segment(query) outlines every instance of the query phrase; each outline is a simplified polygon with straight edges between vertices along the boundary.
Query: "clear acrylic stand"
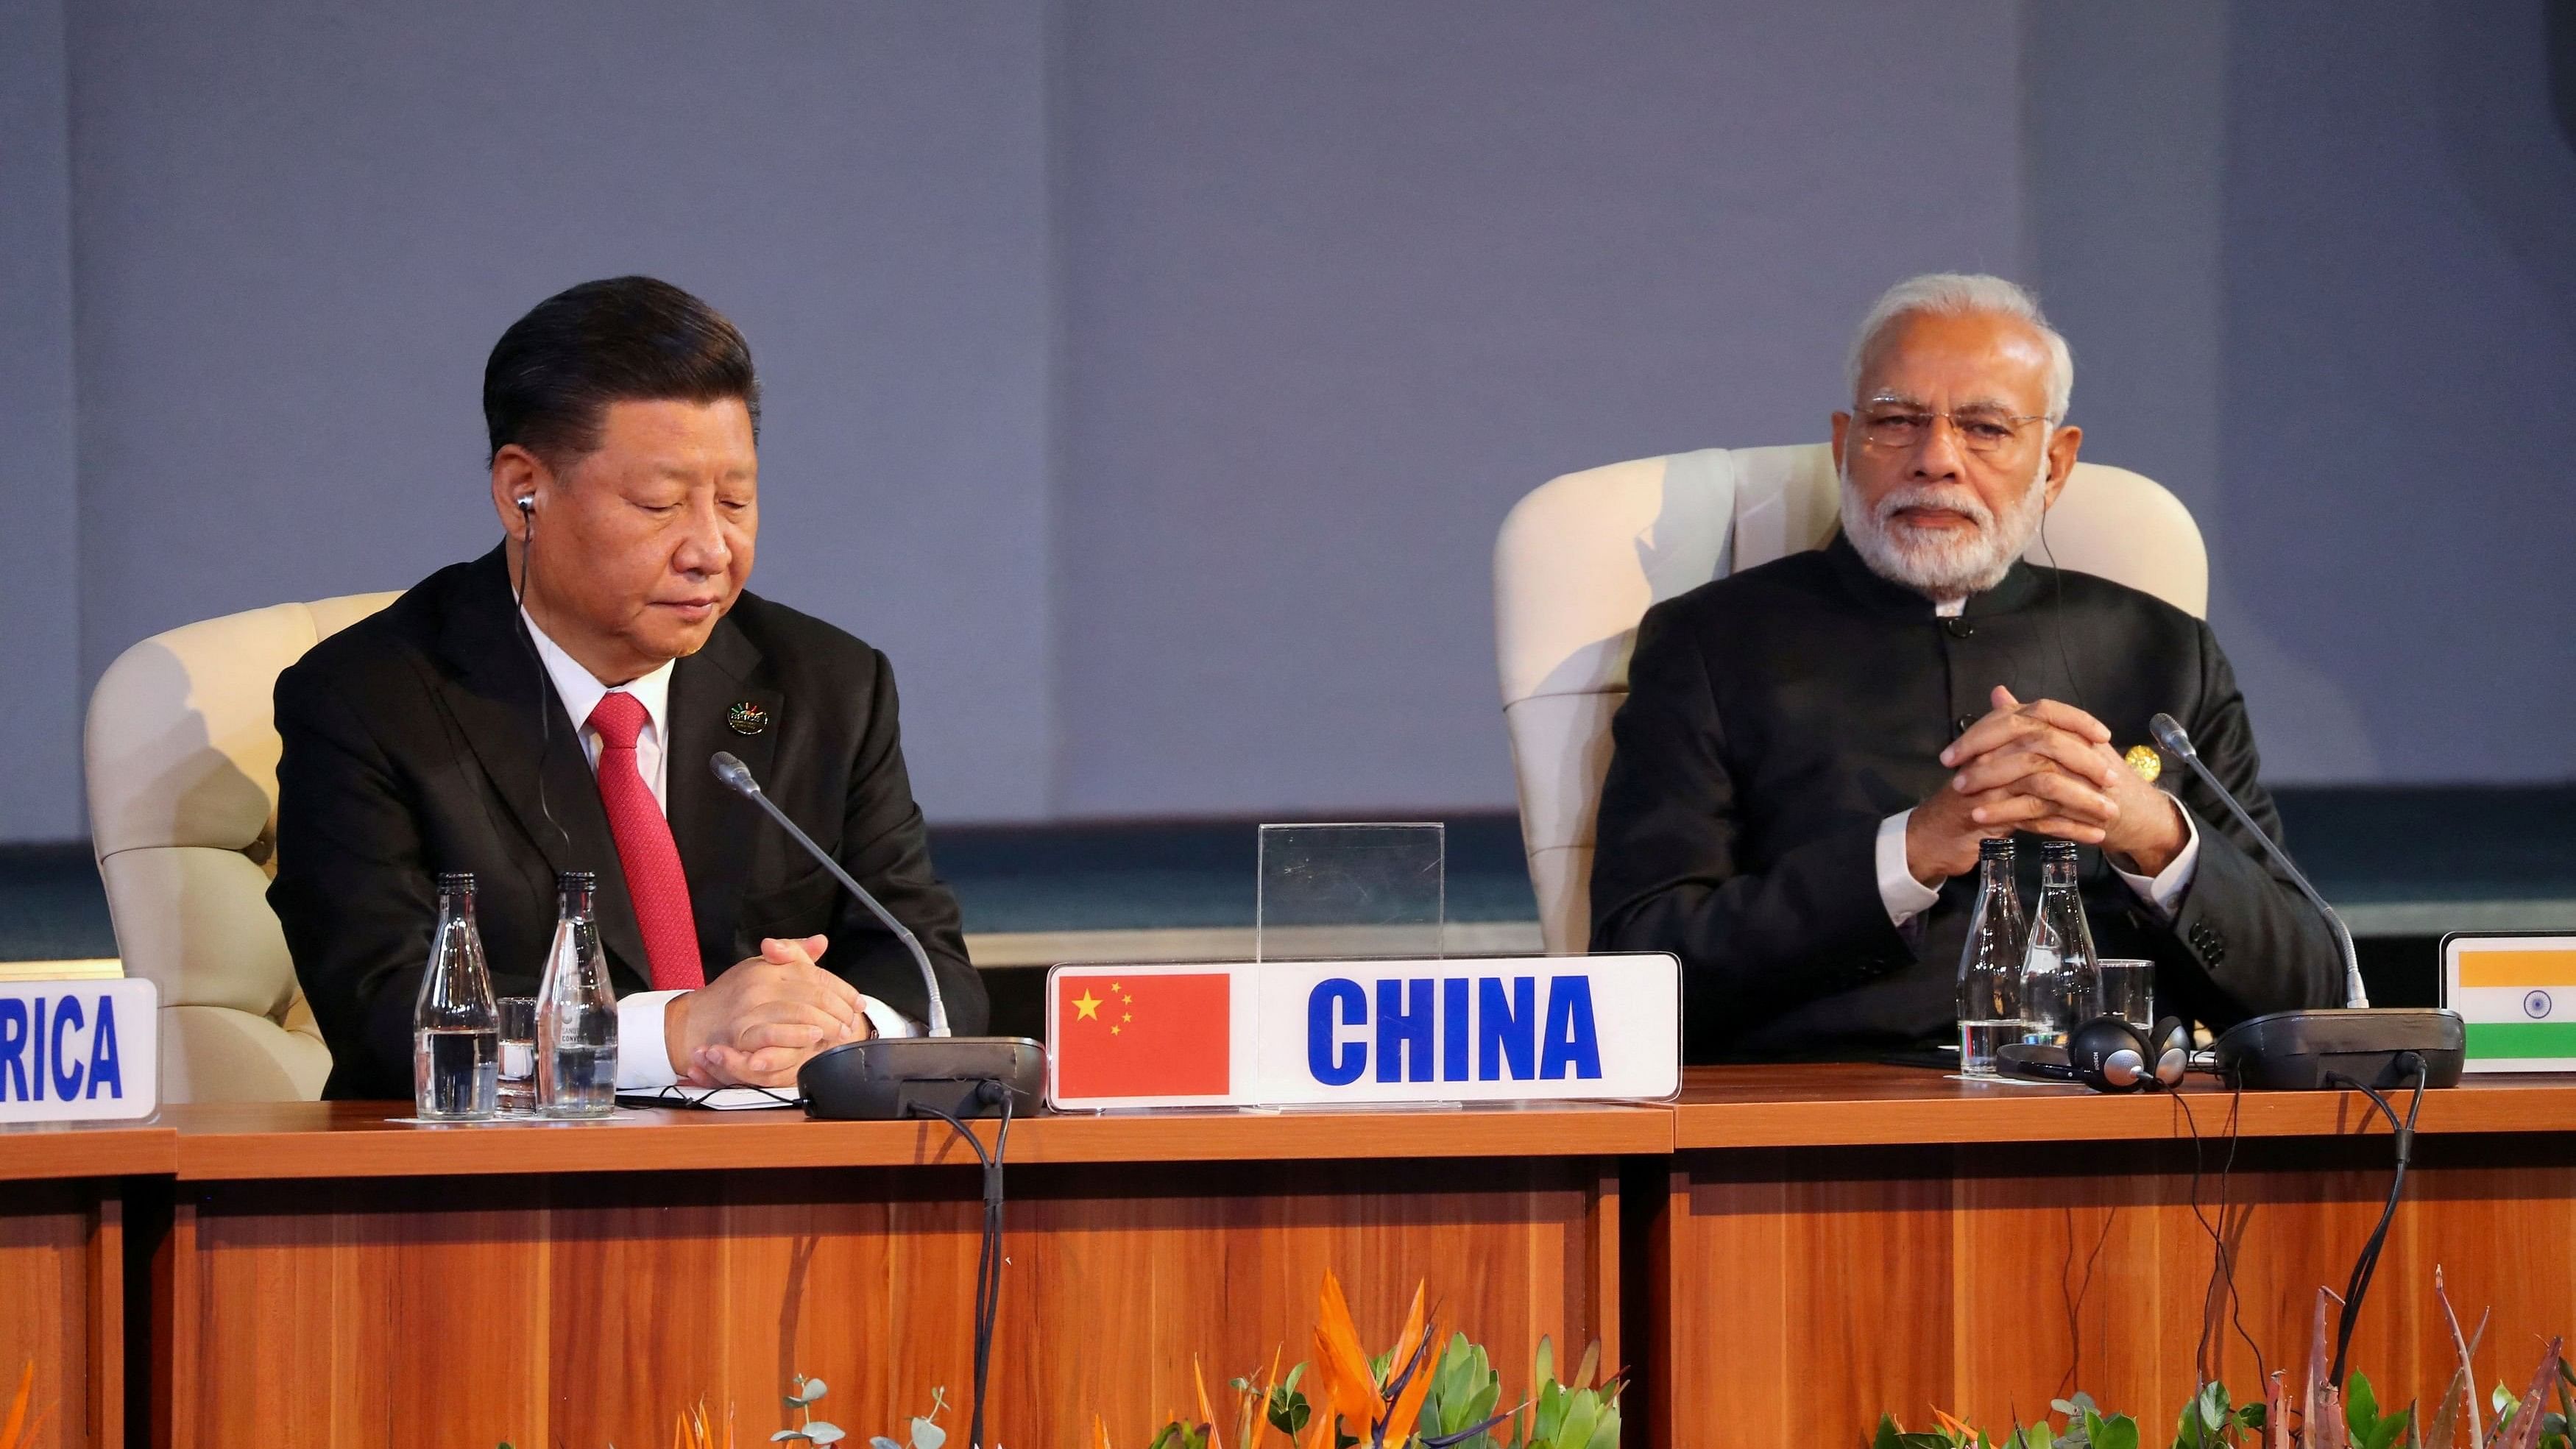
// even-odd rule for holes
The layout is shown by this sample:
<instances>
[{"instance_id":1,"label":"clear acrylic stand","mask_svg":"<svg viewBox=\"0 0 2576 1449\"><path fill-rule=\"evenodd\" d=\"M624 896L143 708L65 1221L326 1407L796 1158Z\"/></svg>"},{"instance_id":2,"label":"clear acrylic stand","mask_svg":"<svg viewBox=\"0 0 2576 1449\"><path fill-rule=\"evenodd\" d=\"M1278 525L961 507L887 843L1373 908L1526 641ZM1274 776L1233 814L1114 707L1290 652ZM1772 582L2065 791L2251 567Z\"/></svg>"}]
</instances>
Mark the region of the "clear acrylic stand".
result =
<instances>
[{"instance_id":1,"label":"clear acrylic stand","mask_svg":"<svg viewBox=\"0 0 2576 1449\"><path fill-rule=\"evenodd\" d=\"M1260 827L1255 961L1440 958L1445 910L1445 826L1435 823L1264 825Z\"/></svg>"},{"instance_id":2,"label":"clear acrylic stand","mask_svg":"<svg viewBox=\"0 0 2576 1449\"><path fill-rule=\"evenodd\" d=\"M1255 958L1256 962L1442 958L1445 917L1445 825L1432 822L1266 825L1260 826ZM1284 1104L1275 1111L1431 1111L1456 1109L1464 1104L1446 1100L1379 1104Z\"/></svg>"}]
</instances>

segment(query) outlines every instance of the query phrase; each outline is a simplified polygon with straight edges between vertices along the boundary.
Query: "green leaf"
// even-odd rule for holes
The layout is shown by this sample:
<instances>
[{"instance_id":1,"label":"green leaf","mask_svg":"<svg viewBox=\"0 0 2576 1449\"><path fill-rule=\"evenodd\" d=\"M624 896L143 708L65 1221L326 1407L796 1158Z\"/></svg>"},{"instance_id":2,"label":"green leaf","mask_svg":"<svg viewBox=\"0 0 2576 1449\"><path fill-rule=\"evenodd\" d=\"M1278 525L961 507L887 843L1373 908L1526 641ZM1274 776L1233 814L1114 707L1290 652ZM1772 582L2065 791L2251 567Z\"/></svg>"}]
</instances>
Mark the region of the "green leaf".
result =
<instances>
[{"instance_id":1,"label":"green leaf","mask_svg":"<svg viewBox=\"0 0 2576 1449\"><path fill-rule=\"evenodd\" d=\"M1561 1449L1578 1449L1589 1444L1593 1427L1597 1421L1600 1407L1596 1397L1588 1391L1571 1395L1566 1413L1555 1438Z\"/></svg>"},{"instance_id":2,"label":"green leaf","mask_svg":"<svg viewBox=\"0 0 2576 1449\"><path fill-rule=\"evenodd\" d=\"M1533 1385L1542 1387L1554 1381L1554 1354L1551 1336L1543 1335L1536 1351L1532 1380Z\"/></svg>"},{"instance_id":3,"label":"green leaf","mask_svg":"<svg viewBox=\"0 0 2576 1449\"><path fill-rule=\"evenodd\" d=\"M2365 1373L2356 1370L2349 1376L2345 1392L2345 1415L2349 1429L2357 1438L2365 1438L2375 1430L2379 1421L2378 1406L2374 1391Z\"/></svg>"},{"instance_id":4,"label":"green leaf","mask_svg":"<svg viewBox=\"0 0 2576 1449\"><path fill-rule=\"evenodd\" d=\"M1900 1449L1900 1430L1891 1413L1882 1413L1872 1444L1872 1449Z\"/></svg>"}]
</instances>

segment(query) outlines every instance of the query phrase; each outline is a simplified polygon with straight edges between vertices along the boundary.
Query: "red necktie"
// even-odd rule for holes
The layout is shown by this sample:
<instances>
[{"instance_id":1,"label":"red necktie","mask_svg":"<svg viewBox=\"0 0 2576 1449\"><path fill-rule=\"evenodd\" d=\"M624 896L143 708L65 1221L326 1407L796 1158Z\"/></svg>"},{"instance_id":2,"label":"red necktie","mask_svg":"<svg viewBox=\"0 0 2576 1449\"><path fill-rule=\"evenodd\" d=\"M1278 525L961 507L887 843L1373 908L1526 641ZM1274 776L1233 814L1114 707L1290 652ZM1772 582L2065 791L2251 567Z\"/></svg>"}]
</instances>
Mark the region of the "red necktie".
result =
<instances>
[{"instance_id":1,"label":"red necktie","mask_svg":"<svg viewBox=\"0 0 2576 1449\"><path fill-rule=\"evenodd\" d=\"M686 879L666 817L643 778L638 764L637 739L648 717L643 703L623 691L605 694L587 722L601 740L596 779L649 961L652 990L695 990L705 984Z\"/></svg>"}]
</instances>

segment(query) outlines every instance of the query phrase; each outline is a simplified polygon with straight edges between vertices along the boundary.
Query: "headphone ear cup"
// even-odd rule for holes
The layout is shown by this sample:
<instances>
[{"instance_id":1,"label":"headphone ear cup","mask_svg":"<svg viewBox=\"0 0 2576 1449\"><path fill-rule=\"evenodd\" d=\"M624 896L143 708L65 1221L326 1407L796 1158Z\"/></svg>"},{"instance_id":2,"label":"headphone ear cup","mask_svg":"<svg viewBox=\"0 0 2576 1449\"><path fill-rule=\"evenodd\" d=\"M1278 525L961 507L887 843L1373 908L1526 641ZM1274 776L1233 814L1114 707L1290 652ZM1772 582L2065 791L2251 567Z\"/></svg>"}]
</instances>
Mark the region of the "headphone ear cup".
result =
<instances>
[{"instance_id":1,"label":"headphone ear cup","mask_svg":"<svg viewBox=\"0 0 2576 1449\"><path fill-rule=\"evenodd\" d=\"M2076 1029L2068 1038L2067 1056L2078 1080L2097 1092L2125 1094L2143 1090L2153 1081L2148 1043L2126 1021L2113 1017L2096 1017Z\"/></svg>"},{"instance_id":2,"label":"headphone ear cup","mask_svg":"<svg viewBox=\"0 0 2576 1449\"><path fill-rule=\"evenodd\" d=\"M2180 1087L2186 1075L2191 1041L2189 1029L2179 1018L2169 1016L2158 1020L2148 1039L2152 1064L2152 1075L2158 1083L2167 1088Z\"/></svg>"}]
</instances>

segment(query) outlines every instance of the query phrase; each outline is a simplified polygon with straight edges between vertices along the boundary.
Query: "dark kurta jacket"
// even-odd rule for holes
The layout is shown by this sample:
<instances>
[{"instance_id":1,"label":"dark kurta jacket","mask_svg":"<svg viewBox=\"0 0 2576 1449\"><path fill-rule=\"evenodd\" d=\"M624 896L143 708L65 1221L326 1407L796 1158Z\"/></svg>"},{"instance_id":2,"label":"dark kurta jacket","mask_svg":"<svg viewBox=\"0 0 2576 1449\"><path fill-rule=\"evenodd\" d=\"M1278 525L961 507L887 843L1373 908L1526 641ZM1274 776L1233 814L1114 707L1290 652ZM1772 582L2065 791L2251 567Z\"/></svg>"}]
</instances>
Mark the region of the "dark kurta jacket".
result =
<instances>
[{"instance_id":1,"label":"dark kurta jacket","mask_svg":"<svg viewBox=\"0 0 2576 1449\"><path fill-rule=\"evenodd\" d=\"M268 893L334 1062L326 1097L409 1096L413 1013L436 913L434 875L453 870L476 874L478 922L498 994L534 994L554 922L557 871L596 871L600 933L619 995L648 989L649 966L595 781L573 727L518 626L501 551L438 571L382 611L319 643L277 681L274 712L281 737L276 877ZM955 899L934 873L900 749L894 680L883 654L833 626L745 591L699 652L676 662L668 700L667 813L689 886L703 966L710 978L757 952L761 937L830 936L823 966L919 1021L927 999L910 954L754 805L724 789L707 767L714 750L739 755L775 801L915 933L931 956L956 1030L976 1032L987 1016L985 992L964 951ZM748 736L728 724L738 703L768 722Z\"/></svg>"},{"instance_id":2,"label":"dark kurta jacket","mask_svg":"<svg viewBox=\"0 0 2576 1449\"><path fill-rule=\"evenodd\" d=\"M1873 846L1882 819L1930 797L1950 777L1937 753L1987 710L1992 686L2085 708L2112 731L2116 749L2151 742L2147 722L2161 710L2183 723L2206 762L2277 841L2277 813L2260 783L2252 729L2227 662L2205 624L2146 594L2091 575L2017 563L2004 581L1944 621L1921 594L1878 577L1841 536L1828 545L1718 580L1650 609L1641 626L1601 803L1591 890L1593 950L1670 950L1684 962L1685 1044L1691 1060L1859 1054L1946 1038L1953 1031L1955 977L1976 877L1948 881L1936 905L1901 929L1891 924L1878 890ZM2177 765L2161 779L2194 817L2201 840L2196 875L2169 922L2133 894L2095 849L2082 852L2088 915L2101 954L2154 959L2161 1009L2219 1027L2260 1012L2340 1002L2340 960L2329 930L2215 798ZM2026 891L2036 891L2035 838L2023 836Z\"/></svg>"}]
</instances>

